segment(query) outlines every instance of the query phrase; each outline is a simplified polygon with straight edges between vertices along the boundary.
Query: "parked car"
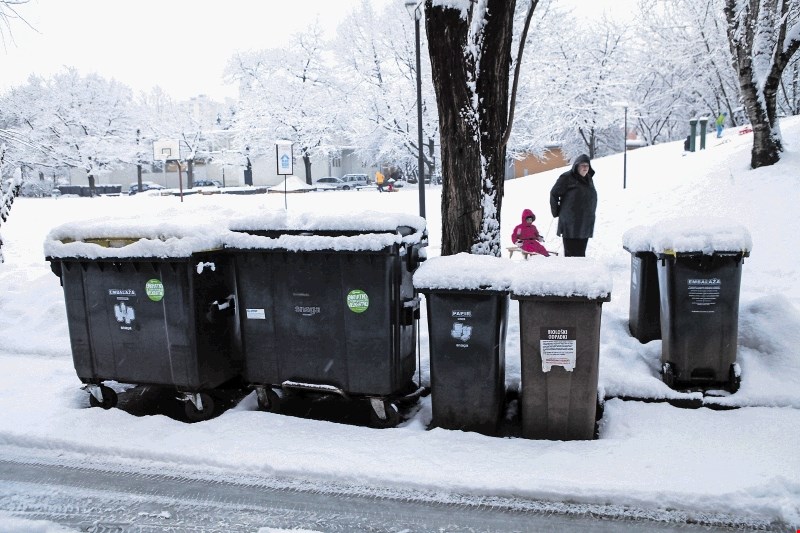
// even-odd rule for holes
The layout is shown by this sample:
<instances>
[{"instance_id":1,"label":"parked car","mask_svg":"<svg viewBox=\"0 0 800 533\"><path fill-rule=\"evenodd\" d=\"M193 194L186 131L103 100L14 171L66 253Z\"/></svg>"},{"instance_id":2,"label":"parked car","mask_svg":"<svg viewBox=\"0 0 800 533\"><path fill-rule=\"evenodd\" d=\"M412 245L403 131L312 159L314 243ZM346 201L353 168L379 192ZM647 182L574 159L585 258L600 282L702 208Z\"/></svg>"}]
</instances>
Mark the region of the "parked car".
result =
<instances>
[{"instance_id":1,"label":"parked car","mask_svg":"<svg viewBox=\"0 0 800 533\"><path fill-rule=\"evenodd\" d=\"M202 187L211 187L220 188L223 186L221 182L217 180L197 180L193 182L193 188Z\"/></svg>"},{"instance_id":2,"label":"parked car","mask_svg":"<svg viewBox=\"0 0 800 533\"><path fill-rule=\"evenodd\" d=\"M369 178L367 174L345 174L341 179L344 183L343 189L347 190L350 189L354 189L360 187L365 187L371 184L371 180Z\"/></svg>"},{"instance_id":3,"label":"parked car","mask_svg":"<svg viewBox=\"0 0 800 533\"><path fill-rule=\"evenodd\" d=\"M151 181L143 181L141 191L138 184L139 183L131 183L128 195L133 195L142 192L150 190L158 190L166 188L161 185Z\"/></svg>"},{"instance_id":4,"label":"parked car","mask_svg":"<svg viewBox=\"0 0 800 533\"><path fill-rule=\"evenodd\" d=\"M335 177L324 177L316 180L315 185L316 190L337 190L345 188L345 184L341 178Z\"/></svg>"}]
</instances>

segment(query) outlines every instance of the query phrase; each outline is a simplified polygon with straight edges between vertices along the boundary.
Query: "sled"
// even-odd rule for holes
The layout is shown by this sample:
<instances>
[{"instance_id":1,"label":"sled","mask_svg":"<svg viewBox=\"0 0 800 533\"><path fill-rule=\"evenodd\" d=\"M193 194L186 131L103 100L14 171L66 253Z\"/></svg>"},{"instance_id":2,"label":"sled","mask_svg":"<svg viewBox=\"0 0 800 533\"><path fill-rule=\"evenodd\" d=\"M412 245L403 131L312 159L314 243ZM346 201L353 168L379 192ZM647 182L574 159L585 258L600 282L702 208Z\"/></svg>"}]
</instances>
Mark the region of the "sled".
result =
<instances>
[{"instance_id":1,"label":"sled","mask_svg":"<svg viewBox=\"0 0 800 533\"><path fill-rule=\"evenodd\" d=\"M509 258L513 257L514 253L517 252L521 253L521 254L526 261L529 256L541 256L542 254L531 252L526 251L517 246L512 246L507 248L509 254ZM550 251L548 249L548 254L557 256L560 255L556 252Z\"/></svg>"}]
</instances>

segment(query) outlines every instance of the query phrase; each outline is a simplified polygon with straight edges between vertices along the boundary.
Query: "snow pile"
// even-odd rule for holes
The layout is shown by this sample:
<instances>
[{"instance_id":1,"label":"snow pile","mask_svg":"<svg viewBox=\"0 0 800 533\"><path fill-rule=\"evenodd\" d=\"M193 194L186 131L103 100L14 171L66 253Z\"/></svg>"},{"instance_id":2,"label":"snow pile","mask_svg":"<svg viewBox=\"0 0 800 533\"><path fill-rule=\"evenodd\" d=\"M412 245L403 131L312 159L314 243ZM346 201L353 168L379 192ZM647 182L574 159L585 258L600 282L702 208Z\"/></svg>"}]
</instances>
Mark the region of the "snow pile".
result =
<instances>
[{"instance_id":1,"label":"snow pile","mask_svg":"<svg viewBox=\"0 0 800 533\"><path fill-rule=\"evenodd\" d=\"M515 264L506 259L491 256L460 253L452 256L436 257L427 260L414 272L413 281L415 288L422 290L469 290L508 291L511 283L511 268Z\"/></svg>"},{"instance_id":2,"label":"snow pile","mask_svg":"<svg viewBox=\"0 0 800 533\"><path fill-rule=\"evenodd\" d=\"M290 175L285 177L283 182L268 188L268 191L273 193L294 192L300 192L313 191L314 187L307 184L304 180L297 176L293 175Z\"/></svg>"}]
</instances>

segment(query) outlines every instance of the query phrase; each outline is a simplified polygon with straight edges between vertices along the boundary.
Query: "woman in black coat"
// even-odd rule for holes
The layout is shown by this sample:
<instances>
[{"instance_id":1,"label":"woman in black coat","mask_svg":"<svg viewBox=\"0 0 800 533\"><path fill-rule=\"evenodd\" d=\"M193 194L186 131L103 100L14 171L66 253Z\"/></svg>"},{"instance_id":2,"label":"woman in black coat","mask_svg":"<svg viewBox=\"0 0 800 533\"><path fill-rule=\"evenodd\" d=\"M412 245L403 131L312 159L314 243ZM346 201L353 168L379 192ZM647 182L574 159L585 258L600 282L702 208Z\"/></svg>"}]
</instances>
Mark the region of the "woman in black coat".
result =
<instances>
[{"instance_id":1,"label":"woman in black coat","mask_svg":"<svg viewBox=\"0 0 800 533\"><path fill-rule=\"evenodd\" d=\"M592 237L595 221L595 214L597 203L597 194L592 178L595 173L591 166L590 159L587 155L583 154L576 158L571 170L561 174L550 192L550 202L552 217L558 217L557 235L562 237L565 257L585 256L588 239Z\"/></svg>"}]
</instances>

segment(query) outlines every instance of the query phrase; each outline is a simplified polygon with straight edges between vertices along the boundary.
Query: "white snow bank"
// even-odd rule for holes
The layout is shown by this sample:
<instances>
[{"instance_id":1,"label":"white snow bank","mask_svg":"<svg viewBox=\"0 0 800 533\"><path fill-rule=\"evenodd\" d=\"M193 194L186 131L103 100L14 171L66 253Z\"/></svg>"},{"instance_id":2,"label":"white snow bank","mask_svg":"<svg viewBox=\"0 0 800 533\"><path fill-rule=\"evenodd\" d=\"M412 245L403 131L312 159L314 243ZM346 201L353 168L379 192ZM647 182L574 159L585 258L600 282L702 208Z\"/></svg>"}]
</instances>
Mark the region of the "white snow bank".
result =
<instances>
[{"instance_id":1,"label":"white snow bank","mask_svg":"<svg viewBox=\"0 0 800 533\"><path fill-rule=\"evenodd\" d=\"M285 191L287 192L310 191L314 190L314 187L306 184L304 180L299 177L294 175L290 175L285 178L283 182L268 188L268 191L281 193Z\"/></svg>"},{"instance_id":2,"label":"white snow bank","mask_svg":"<svg viewBox=\"0 0 800 533\"><path fill-rule=\"evenodd\" d=\"M419 289L466 290L507 290L518 296L540 296L583 297L593 299L609 297L613 286L610 273L604 265L587 258L532 257L522 263L508 259L462 253L454 255L429 259L414 273L414 286Z\"/></svg>"},{"instance_id":3,"label":"white snow bank","mask_svg":"<svg viewBox=\"0 0 800 533\"><path fill-rule=\"evenodd\" d=\"M649 226L636 226L623 233L623 247L630 252L651 251L657 253L674 253L701 252L706 255L722 252L739 252L748 253L752 248L752 238L747 228L732 219L719 217L686 217L666 219Z\"/></svg>"}]
</instances>

